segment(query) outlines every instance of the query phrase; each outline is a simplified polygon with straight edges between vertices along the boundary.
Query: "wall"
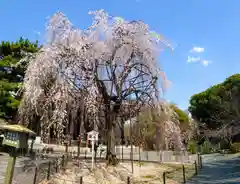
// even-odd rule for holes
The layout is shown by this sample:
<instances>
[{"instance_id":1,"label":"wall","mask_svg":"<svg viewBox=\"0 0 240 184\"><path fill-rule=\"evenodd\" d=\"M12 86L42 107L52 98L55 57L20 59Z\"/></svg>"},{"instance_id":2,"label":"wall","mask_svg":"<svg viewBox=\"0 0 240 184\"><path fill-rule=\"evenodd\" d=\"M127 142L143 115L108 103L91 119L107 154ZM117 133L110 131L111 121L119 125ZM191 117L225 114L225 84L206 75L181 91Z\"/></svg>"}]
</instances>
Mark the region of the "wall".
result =
<instances>
[{"instance_id":1,"label":"wall","mask_svg":"<svg viewBox=\"0 0 240 184\"><path fill-rule=\"evenodd\" d=\"M133 146L133 160L137 160L157 162L165 162L163 163L170 162L191 163L195 161L197 161L197 154L191 154L186 151L178 151L178 152L162 150L160 151L143 151L143 150L138 148L138 147ZM131 148L129 145L128 147L116 146L115 150L116 154L119 159L123 159L122 158L122 154L124 159L130 159L131 157ZM44 147L42 146L52 147L55 153L56 152L64 152L65 150L65 146L55 145L45 145L41 144L41 147L39 144L38 147L35 143L34 148L37 149L41 149ZM91 157L92 153L90 148L81 147L80 150L80 156L84 156ZM68 150L72 156L77 155L77 150L78 150L76 146L73 146L68 148ZM102 158L106 156L106 146L102 146L103 150L104 150L101 155ZM100 147L97 152L97 157L100 157ZM122 153L122 149L123 150L123 154Z\"/></svg>"}]
</instances>

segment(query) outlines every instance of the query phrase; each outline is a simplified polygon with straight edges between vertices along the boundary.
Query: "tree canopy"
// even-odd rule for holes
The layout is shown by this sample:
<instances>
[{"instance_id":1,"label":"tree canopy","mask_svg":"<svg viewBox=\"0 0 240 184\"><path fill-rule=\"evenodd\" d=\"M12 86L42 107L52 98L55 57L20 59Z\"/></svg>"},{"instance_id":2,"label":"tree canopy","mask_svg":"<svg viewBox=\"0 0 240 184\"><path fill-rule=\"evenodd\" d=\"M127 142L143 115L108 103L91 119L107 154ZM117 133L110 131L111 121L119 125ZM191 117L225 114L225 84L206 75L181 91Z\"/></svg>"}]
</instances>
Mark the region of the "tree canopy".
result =
<instances>
[{"instance_id":1,"label":"tree canopy","mask_svg":"<svg viewBox=\"0 0 240 184\"><path fill-rule=\"evenodd\" d=\"M18 63L24 56L24 52L31 53L35 53L38 49L38 42L31 42L27 39L20 38L17 42L2 41L0 44L0 118L10 121L15 119L16 115L20 101L20 95L18 92L20 88L23 81L25 71L27 63Z\"/></svg>"},{"instance_id":2,"label":"tree canopy","mask_svg":"<svg viewBox=\"0 0 240 184\"><path fill-rule=\"evenodd\" d=\"M227 124L237 122L239 121L240 116L239 112L240 108L240 97L239 99L240 91L240 74L234 74L221 83L213 86L202 92L194 95L190 99L190 103L189 110L193 118L200 122L204 123L208 128L213 129L218 129L222 127Z\"/></svg>"}]
</instances>

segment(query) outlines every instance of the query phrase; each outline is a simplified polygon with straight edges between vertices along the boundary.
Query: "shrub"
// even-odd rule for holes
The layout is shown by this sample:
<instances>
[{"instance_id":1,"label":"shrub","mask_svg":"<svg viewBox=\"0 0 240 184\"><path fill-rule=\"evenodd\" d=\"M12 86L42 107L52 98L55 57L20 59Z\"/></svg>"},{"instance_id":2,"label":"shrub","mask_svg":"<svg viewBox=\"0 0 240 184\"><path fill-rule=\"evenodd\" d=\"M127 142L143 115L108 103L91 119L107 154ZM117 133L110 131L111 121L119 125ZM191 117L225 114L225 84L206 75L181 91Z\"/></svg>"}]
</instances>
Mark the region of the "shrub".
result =
<instances>
[{"instance_id":1,"label":"shrub","mask_svg":"<svg viewBox=\"0 0 240 184\"><path fill-rule=\"evenodd\" d=\"M188 146L188 152L190 152L192 154L196 154L197 152L197 143L194 141L189 141Z\"/></svg>"},{"instance_id":2,"label":"shrub","mask_svg":"<svg viewBox=\"0 0 240 184\"><path fill-rule=\"evenodd\" d=\"M211 148L212 146L210 142L208 141L204 141L204 142L201 146L201 154L207 154L211 153Z\"/></svg>"},{"instance_id":3,"label":"shrub","mask_svg":"<svg viewBox=\"0 0 240 184\"><path fill-rule=\"evenodd\" d=\"M235 153L240 152L240 142L236 142L236 143L231 144L230 149L231 152Z\"/></svg>"}]
</instances>

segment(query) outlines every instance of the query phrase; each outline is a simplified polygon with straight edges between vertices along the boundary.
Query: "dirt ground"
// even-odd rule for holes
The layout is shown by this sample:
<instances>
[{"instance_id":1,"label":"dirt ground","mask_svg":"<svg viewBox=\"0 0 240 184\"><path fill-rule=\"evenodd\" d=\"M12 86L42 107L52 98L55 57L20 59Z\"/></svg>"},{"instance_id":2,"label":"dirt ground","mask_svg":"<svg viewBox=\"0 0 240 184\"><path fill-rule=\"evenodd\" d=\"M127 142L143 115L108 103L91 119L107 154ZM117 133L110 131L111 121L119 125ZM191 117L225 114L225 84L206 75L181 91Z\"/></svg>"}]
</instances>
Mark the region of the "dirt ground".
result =
<instances>
[{"instance_id":1,"label":"dirt ground","mask_svg":"<svg viewBox=\"0 0 240 184\"><path fill-rule=\"evenodd\" d=\"M42 184L48 183L49 184L71 184L80 183L80 179L82 176L82 184L127 184L128 178L129 178L131 184L158 184L163 183L163 173L166 172L166 184L177 184L183 182L183 173L182 164L161 164L151 163L141 162L143 163L135 162L133 165L133 174L132 171L132 166L130 162L119 163L116 167L110 166L106 167L105 163L97 163L93 171L91 168L91 163L82 162L76 166L72 165L68 165L65 171L63 171L54 176L49 182L42 182ZM194 173L194 165L188 163L185 167L186 178L191 177Z\"/></svg>"}]
</instances>

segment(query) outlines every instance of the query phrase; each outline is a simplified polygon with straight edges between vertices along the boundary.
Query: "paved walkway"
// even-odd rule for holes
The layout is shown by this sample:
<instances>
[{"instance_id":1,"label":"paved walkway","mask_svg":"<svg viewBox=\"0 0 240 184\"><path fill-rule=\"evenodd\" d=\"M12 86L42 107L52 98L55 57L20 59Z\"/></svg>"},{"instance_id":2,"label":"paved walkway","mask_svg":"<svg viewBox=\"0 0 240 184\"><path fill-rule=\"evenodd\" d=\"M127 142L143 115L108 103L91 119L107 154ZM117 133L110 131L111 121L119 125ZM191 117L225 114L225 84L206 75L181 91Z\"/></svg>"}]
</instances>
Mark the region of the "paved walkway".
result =
<instances>
[{"instance_id":1,"label":"paved walkway","mask_svg":"<svg viewBox=\"0 0 240 184\"><path fill-rule=\"evenodd\" d=\"M186 183L189 184L240 184L240 157L236 157L219 155L213 155L212 158L208 157L207 159L203 160L203 168L196 177L192 178L192 180Z\"/></svg>"},{"instance_id":2,"label":"paved walkway","mask_svg":"<svg viewBox=\"0 0 240 184\"><path fill-rule=\"evenodd\" d=\"M33 180L35 171L35 168L33 167L25 168L24 170L24 166L29 165L27 166L33 165L29 163L32 163L30 159L26 157L18 157L16 161L14 173L13 180L12 184L33 184ZM8 154L4 153L0 153L0 184L3 184L5 179L5 174L7 166L8 158ZM47 161L41 160L38 160L33 162L37 164Z\"/></svg>"}]
</instances>

